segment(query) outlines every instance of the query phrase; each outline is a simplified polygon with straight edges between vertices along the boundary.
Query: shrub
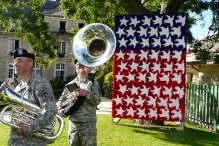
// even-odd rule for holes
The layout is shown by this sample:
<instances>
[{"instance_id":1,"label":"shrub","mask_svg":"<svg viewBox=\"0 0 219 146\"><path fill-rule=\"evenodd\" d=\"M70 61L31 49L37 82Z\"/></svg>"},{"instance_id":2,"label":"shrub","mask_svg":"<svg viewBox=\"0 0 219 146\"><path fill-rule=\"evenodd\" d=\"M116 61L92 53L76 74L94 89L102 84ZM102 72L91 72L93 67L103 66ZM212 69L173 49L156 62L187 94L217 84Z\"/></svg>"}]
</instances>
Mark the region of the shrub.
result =
<instances>
[{"instance_id":1,"label":"shrub","mask_svg":"<svg viewBox=\"0 0 219 146\"><path fill-rule=\"evenodd\" d=\"M106 74L104 78L103 86L104 96L110 99L112 96L112 74L114 73L111 72L107 74Z\"/></svg>"},{"instance_id":2,"label":"shrub","mask_svg":"<svg viewBox=\"0 0 219 146\"><path fill-rule=\"evenodd\" d=\"M77 76L75 75L70 75L72 76L67 76L66 79L66 81L60 80L60 78L55 78L51 80L50 81L51 85L53 89L54 95L56 100L58 100L58 99L61 95L62 91L63 92L65 85L66 84L72 80Z\"/></svg>"}]
</instances>

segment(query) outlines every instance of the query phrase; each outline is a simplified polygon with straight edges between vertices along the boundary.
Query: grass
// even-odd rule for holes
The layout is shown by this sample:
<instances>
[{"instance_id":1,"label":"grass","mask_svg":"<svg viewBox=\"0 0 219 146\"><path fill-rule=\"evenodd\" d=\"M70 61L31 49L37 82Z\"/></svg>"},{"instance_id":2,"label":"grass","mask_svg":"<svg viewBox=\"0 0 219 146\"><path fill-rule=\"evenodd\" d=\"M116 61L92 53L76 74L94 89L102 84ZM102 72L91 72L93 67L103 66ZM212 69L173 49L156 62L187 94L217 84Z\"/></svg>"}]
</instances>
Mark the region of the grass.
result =
<instances>
[{"instance_id":1,"label":"grass","mask_svg":"<svg viewBox=\"0 0 219 146\"><path fill-rule=\"evenodd\" d=\"M113 124L111 115L106 115L98 114L97 117L98 118L97 125L98 135L97 139L98 143L98 146L165 146L219 146L219 134L197 127L197 126L186 123L183 131L178 130L174 129L169 129L151 128L140 126L135 126L132 122L132 120L126 119L121 119L118 124ZM68 119L64 119L66 120L66 125L64 130L61 136L53 143L48 146L68 146L67 141ZM10 127L6 126L7 125L0 124L0 146L7 146L7 141L9 137L9 131Z\"/></svg>"}]
</instances>

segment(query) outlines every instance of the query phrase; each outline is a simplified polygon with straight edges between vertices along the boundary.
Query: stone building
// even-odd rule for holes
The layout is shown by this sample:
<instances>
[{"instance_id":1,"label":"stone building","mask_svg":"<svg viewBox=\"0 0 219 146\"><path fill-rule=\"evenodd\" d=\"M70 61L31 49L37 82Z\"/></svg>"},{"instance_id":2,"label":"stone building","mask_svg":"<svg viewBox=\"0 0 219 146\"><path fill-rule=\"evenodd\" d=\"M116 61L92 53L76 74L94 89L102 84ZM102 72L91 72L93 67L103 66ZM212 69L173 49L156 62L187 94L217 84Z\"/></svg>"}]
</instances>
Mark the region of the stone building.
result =
<instances>
[{"instance_id":1,"label":"stone building","mask_svg":"<svg viewBox=\"0 0 219 146\"><path fill-rule=\"evenodd\" d=\"M78 22L63 18L63 12L58 8L50 10L46 11L42 13L46 22L48 23L49 27L49 31L53 33L59 45L59 47L57 50L58 59L54 62L52 63L48 69L44 70L43 70L36 64L34 70L36 74L40 74L44 76L49 80L53 79L57 77L61 79L65 80L67 76L70 76L75 74L74 64L73 64L72 60L73 58L72 43L73 34L70 33L70 29L73 28L81 28L85 25L82 21ZM4 81L7 78L11 78L14 76L13 63L13 53L16 48L29 48L29 44L20 38L17 38L13 32L6 33L0 32L0 64L1 62L0 71L0 81Z\"/></svg>"},{"instance_id":2,"label":"stone building","mask_svg":"<svg viewBox=\"0 0 219 146\"><path fill-rule=\"evenodd\" d=\"M205 61L201 61L196 59L196 55L192 50L188 50L186 61L187 61L187 83L203 84L214 85L219 86L219 66L218 61L214 60ZM217 55L219 50L219 42L215 42L210 44L208 42L210 41L206 38L200 41L204 42L203 43L203 45L208 45L207 48L209 48L210 46L211 53Z\"/></svg>"}]
</instances>

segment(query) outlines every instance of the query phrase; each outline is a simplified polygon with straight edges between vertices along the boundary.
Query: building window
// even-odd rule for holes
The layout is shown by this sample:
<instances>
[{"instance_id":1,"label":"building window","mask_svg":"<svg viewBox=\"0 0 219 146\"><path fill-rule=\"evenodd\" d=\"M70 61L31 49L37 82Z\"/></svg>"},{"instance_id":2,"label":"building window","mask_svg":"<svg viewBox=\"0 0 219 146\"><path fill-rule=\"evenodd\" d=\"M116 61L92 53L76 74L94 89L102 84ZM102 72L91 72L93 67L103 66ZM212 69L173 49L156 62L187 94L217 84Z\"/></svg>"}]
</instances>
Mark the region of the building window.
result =
<instances>
[{"instance_id":1,"label":"building window","mask_svg":"<svg viewBox=\"0 0 219 146\"><path fill-rule=\"evenodd\" d=\"M82 22L79 22L78 24L78 28L82 28L86 25Z\"/></svg>"},{"instance_id":2,"label":"building window","mask_svg":"<svg viewBox=\"0 0 219 146\"><path fill-rule=\"evenodd\" d=\"M41 74L40 66L39 65L35 63L34 69L33 70L36 76L37 75L41 75Z\"/></svg>"},{"instance_id":3,"label":"building window","mask_svg":"<svg viewBox=\"0 0 219 146\"><path fill-rule=\"evenodd\" d=\"M60 21L60 25L59 32L61 33L65 33L66 31L66 21Z\"/></svg>"},{"instance_id":4,"label":"building window","mask_svg":"<svg viewBox=\"0 0 219 146\"><path fill-rule=\"evenodd\" d=\"M9 63L8 70L8 78L14 78L14 72L13 63Z\"/></svg>"},{"instance_id":5,"label":"building window","mask_svg":"<svg viewBox=\"0 0 219 146\"><path fill-rule=\"evenodd\" d=\"M19 40L11 39L10 38L10 43L9 52L12 56L16 48L17 50L19 47Z\"/></svg>"},{"instance_id":6,"label":"building window","mask_svg":"<svg viewBox=\"0 0 219 146\"><path fill-rule=\"evenodd\" d=\"M66 52L66 42L58 42L59 48L57 50L57 55L60 57L64 57Z\"/></svg>"},{"instance_id":7,"label":"building window","mask_svg":"<svg viewBox=\"0 0 219 146\"><path fill-rule=\"evenodd\" d=\"M65 80L65 64L61 63L57 63L59 64L56 64L55 73L55 77L61 80Z\"/></svg>"}]
</instances>

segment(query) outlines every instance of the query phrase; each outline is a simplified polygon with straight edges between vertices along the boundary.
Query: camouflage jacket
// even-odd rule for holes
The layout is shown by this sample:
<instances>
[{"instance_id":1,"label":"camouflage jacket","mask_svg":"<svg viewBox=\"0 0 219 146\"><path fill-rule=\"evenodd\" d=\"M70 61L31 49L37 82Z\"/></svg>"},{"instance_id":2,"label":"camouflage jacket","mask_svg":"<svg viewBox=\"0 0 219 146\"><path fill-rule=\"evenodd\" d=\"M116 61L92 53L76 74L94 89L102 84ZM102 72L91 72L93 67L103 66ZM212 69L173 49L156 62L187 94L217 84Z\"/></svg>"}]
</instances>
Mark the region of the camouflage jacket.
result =
<instances>
[{"instance_id":1,"label":"camouflage jacket","mask_svg":"<svg viewBox=\"0 0 219 146\"><path fill-rule=\"evenodd\" d=\"M39 112L39 116L29 125L24 126L24 135L26 136L22 136L18 135L17 129L13 128L11 128L11 132L9 142L8 140L8 145L13 146L20 146L18 145L26 146L30 146L35 145L39 146L46 145L47 141L48 140L31 135L35 132L38 131L48 124L55 116L57 113L57 108L52 88L49 82L44 78L40 76L34 75L32 75L28 81L24 86L21 86L21 82L15 87L14 91L20 95L22 97L26 99L32 103L38 105L42 110L42 112Z\"/></svg>"},{"instance_id":2,"label":"camouflage jacket","mask_svg":"<svg viewBox=\"0 0 219 146\"><path fill-rule=\"evenodd\" d=\"M99 89L99 85L97 81L94 81L88 90L88 94L87 94L85 102L77 109L77 111L70 115L69 119L72 121L79 122L92 122L96 121L96 107L101 101L101 94ZM77 77L75 79L68 83L69 84L76 83L78 84L80 88L85 89L87 85L90 80L88 78L81 80ZM65 88L58 102L57 103L58 108L60 109L63 105L63 104L67 99L69 94L70 94L69 90L65 87Z\"/></svg>"}]
</instances>

